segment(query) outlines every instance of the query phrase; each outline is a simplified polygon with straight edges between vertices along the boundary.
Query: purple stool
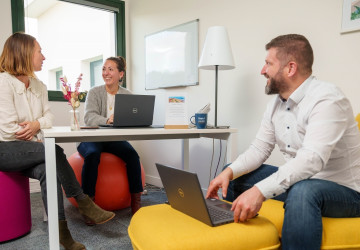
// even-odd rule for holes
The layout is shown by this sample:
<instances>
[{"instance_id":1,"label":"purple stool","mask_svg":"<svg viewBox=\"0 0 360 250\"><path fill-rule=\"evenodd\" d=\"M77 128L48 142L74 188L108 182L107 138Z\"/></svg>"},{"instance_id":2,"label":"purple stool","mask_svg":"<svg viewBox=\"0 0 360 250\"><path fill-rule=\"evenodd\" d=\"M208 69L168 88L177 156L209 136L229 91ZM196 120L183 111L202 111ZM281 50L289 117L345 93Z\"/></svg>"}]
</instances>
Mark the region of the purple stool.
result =
<instances>
[{"instance_id":1,"label":"purple stool","mask_svg":"<svg viewBox=\"0 0 360 250\"><path fill-rule=\"evenodd\" d=\"M0 171L0 242L7 241L21 236L29 232L32 226L31 217L30 190L29 185L29 179L19 173L15 172L4 172Z\"/></svg>"}]
</instances>

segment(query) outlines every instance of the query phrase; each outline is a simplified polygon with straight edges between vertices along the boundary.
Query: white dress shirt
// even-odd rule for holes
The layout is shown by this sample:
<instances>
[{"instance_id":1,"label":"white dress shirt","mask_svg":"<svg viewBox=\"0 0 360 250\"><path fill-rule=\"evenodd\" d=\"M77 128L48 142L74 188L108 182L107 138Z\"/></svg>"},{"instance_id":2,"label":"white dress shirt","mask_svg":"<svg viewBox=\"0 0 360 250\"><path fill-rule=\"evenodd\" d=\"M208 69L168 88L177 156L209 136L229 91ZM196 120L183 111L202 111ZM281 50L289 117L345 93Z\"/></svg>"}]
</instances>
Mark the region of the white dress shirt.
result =
<instances>
[{"instance_id":1,"label":"white dress shirt","mask_svg":"<svg viewBox=\"0 0 360 250\"><path fill-rule=\"evenodd\" d=\"M18 124L25 121L38 121L40 124L40 129L46 128L50 128L54 117L50 110L48 99L48 94L46 86L40 80L31 77L29 86L26 90L25 84L19 80L14 76L11 75L6 72L0 73L0 141L12 141L17 140L15 134L23 128ZM40 131L37 135L33 137L32 141L43 140Z\"/></svg>"},{"instance_id":2,"label":"white dress shirt","mask_svg":"<svg viewBox=\"0 0 360 250\"><path fill-rule=\"evenodd\" d=\"M267 199L283 193L291 186L299 181L310 178L322 179L332 181L360 192L360 135L349 100L344 95L334 84L319 81L312 76L305 81L291 94L287 101L282 100L278 95L268 104L259 130L255 139L247 151L242 154L229 166L233 171L234 179L258 168L270 155L276 144L277 144L286 161L285 165L280 166L278 171L267 178L255 184Z\"/></svg>"}]
</instances>

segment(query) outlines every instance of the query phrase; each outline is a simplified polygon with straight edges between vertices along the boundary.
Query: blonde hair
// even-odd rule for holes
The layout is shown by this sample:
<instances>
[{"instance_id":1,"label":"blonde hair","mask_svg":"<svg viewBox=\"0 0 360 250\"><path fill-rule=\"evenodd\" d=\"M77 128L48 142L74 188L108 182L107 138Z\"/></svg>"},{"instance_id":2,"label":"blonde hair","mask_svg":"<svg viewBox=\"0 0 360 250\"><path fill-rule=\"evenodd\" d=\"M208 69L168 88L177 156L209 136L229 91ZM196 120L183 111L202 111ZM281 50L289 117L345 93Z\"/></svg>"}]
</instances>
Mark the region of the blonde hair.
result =
<instances>
[{"instance_id":1,"label":"blonde hair","mask_svg":"<svg viewBox=\"0 0 360 250\"><path fill-rule=\"evenodd\" d=\"M6 41L2 53L0 57L0 72L6 72L14 76L19 76L23 75L35 77L34 73L33 64L33 58L35 43L36 39L28 34L18 32L11 35Z\"/></svg>"}]
</instances>

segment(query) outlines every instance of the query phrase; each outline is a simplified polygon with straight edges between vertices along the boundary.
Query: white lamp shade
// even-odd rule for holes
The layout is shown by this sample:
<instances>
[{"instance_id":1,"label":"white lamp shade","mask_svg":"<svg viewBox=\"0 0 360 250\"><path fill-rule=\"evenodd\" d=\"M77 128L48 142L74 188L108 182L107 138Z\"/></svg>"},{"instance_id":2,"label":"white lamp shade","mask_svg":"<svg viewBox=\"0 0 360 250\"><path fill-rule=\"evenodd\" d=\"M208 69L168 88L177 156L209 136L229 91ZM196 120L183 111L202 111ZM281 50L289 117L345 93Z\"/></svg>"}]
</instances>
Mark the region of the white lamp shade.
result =
<instances>
[{"instance_id":1,"label":"white lamp shade","mask_svg":"<svg viewBox=\"0 0 360 250\"><path fill-rule=\"evenodd\" d=\"M227 70L235 68L232 53L231 46L229 40L228 34L226 28L222 26L213 26L208 29L204 45L198 67L201 69L214 70L217 64L219 70Z\"/></svg>"}]
</instances>

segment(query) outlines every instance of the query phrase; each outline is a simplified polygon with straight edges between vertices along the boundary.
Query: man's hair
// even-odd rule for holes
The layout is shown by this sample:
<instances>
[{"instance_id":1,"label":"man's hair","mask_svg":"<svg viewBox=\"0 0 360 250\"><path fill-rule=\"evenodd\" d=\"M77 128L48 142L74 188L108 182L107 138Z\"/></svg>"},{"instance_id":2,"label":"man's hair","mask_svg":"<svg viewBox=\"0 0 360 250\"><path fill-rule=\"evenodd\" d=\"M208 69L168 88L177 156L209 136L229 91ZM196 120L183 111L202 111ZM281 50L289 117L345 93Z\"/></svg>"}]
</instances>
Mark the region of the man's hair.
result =
<instances>
[{"instance_id":1,"label":"man's hair","mask_svg":"<svg viewBox=\"0 0 360 250\"><path fill-rule=\"evenodd\" d=\"M268 50L271 48L276 48L277 50L276 56L281 62L284 67L288 62L293 61L297 63L299 72L302 74L312 74L312 67L314 59L313 52L312 48L309 42L304 36L296 34L289 34L285 35L279 36L273 39L264 47Z\"/></svg>"},{"instance_id":2,"label":"man's hair","mask_svg":"<svg viewBox=\"0 0 360 250\"><path fill-rule=\"evenodd\" d=\"M34 76L33 61L33 57L36 39L30 35L23 33L20 32L12 34L6 41L2 53L0 57L0 72L7 72L12 75L17 76L23 75L30 76Z\"/></svg>"}]
</instances>

